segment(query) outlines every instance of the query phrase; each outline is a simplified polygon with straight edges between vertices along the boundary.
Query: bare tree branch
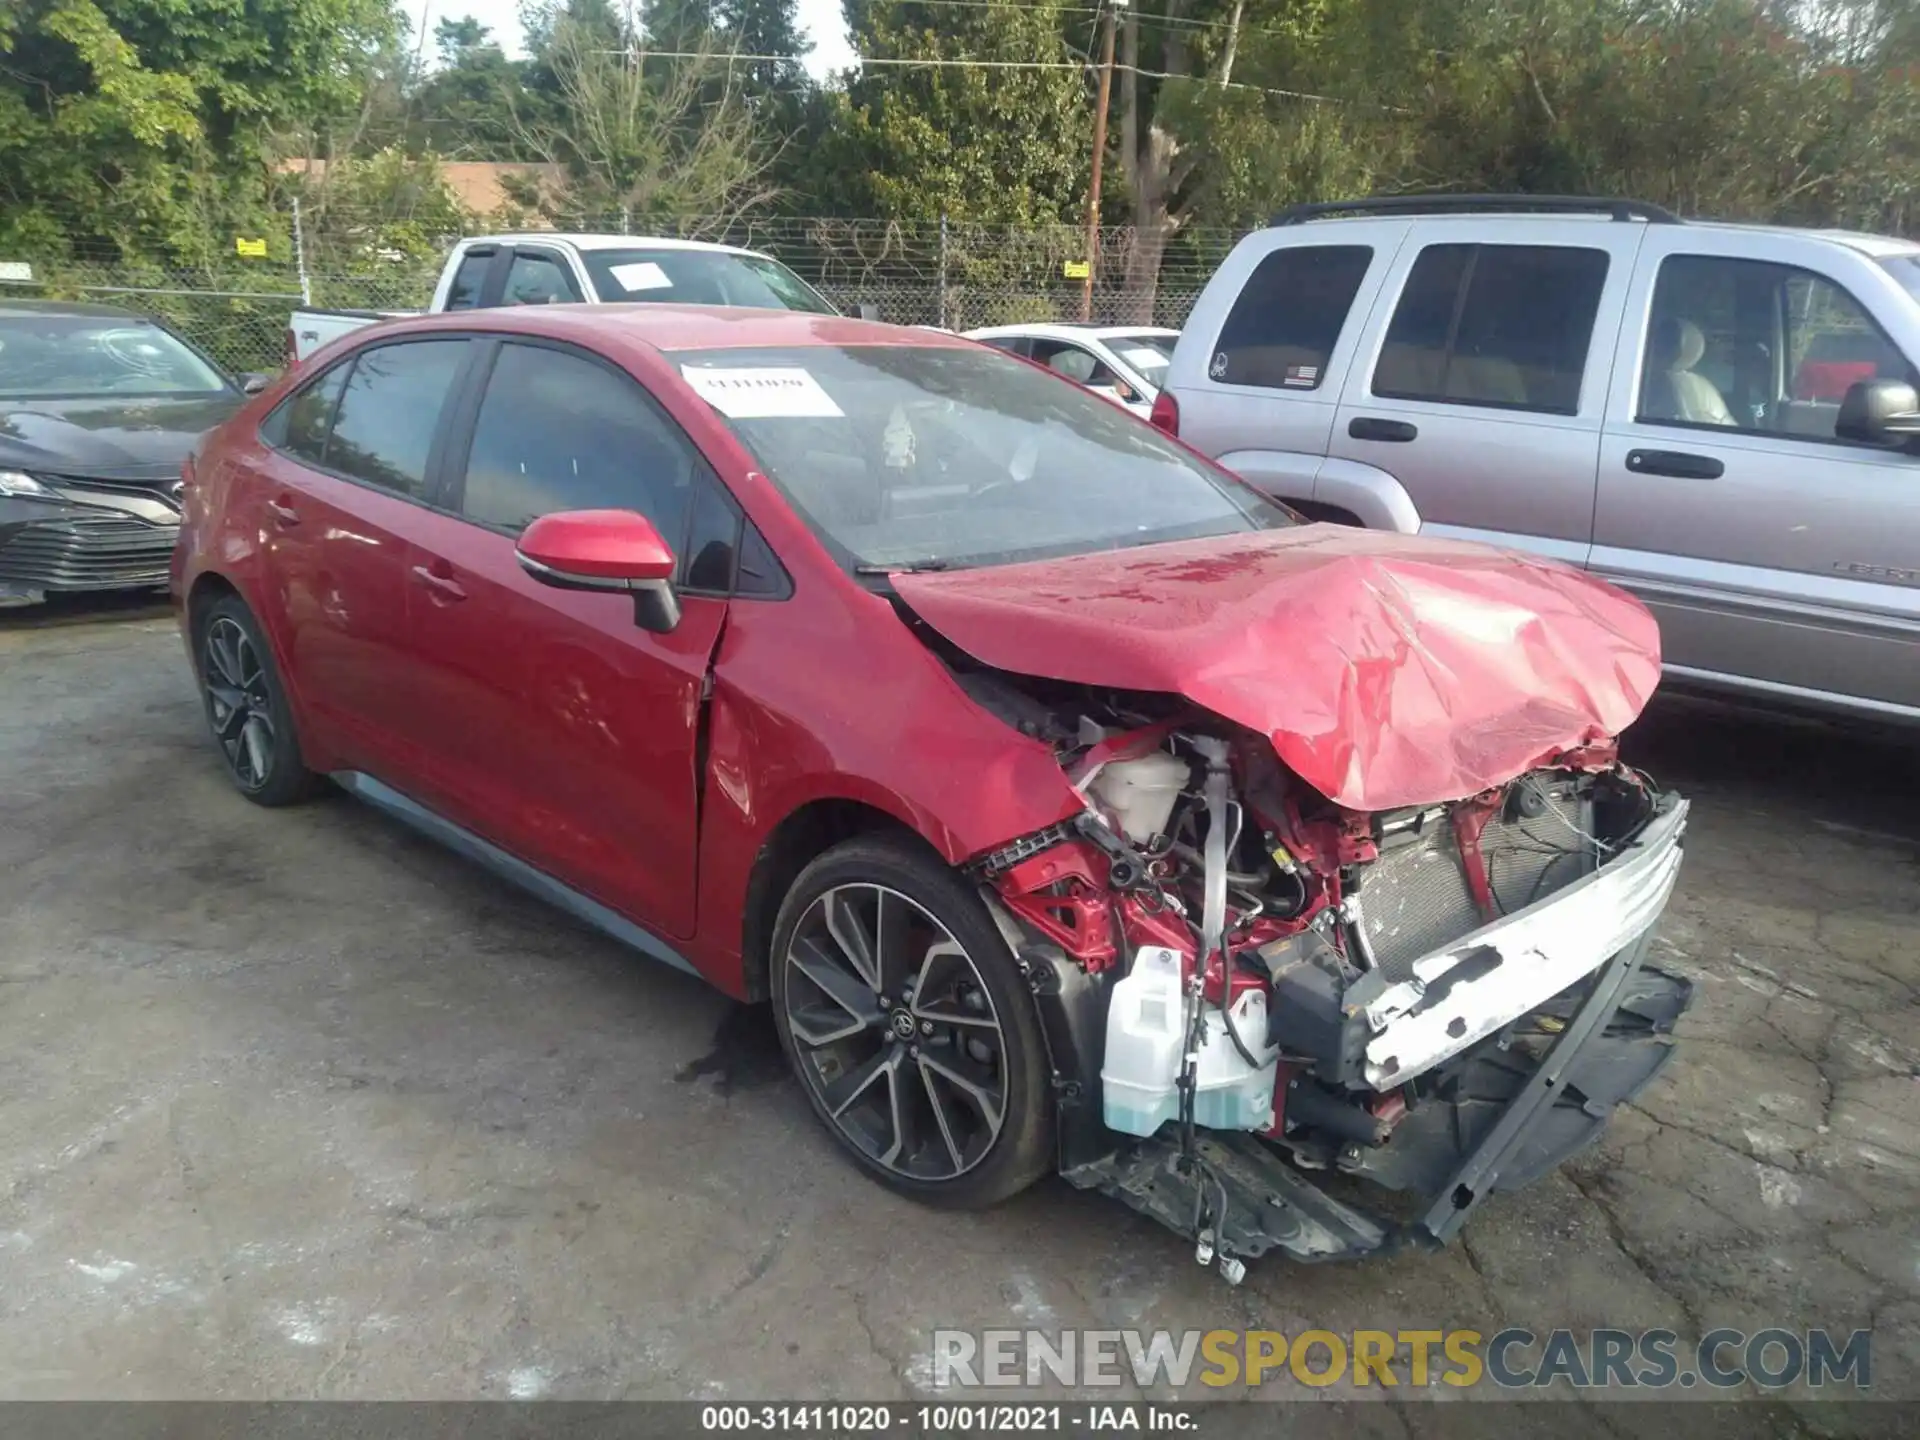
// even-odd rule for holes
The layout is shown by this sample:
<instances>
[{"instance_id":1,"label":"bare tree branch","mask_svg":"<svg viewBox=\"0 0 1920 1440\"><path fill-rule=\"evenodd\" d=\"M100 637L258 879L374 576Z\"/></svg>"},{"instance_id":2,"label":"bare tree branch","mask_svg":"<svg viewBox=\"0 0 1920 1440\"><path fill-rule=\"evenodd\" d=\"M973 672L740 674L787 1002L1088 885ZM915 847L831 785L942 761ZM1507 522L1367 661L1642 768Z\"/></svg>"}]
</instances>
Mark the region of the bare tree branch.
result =
<instances>
[{"instance_id":1,"label":"bare tree branch","mask_svg":"<svg viewBox=\"0 0 1920 1440\"><path fill-rule=\"evenodd\" d=\"M611 52L584 30L563 18L553 29L546 58L560 89L561 119L531 121L513 110L508 123L516 140L566 176L559 191L543 185L534 203L552 222L617 214L700 220L705 227L723 227L768 204L779 193L767 178L781 150L751 108L728 54L702 43L695 60L654 56L637 47Z\"/></svg>"}]
</instances>

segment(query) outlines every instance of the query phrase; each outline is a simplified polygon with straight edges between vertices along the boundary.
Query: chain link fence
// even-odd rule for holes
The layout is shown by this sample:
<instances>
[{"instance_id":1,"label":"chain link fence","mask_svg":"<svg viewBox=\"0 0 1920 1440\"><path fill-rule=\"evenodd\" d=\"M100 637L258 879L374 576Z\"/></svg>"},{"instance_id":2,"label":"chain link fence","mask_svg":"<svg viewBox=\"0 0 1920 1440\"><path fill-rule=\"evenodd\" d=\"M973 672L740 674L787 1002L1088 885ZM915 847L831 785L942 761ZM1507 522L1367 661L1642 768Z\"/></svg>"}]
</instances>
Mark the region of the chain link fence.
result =
<instances>
[{"instance_id":1,"label":"chain link fence","mask_svg":"<svg viewBox=\"0 0 1920 1440\"><path fill-rule=\"evenodd\" d=\"M719 241L764 251L787 265L849 314L868 314L895 323L965 330L988 325L1083 318L1104 322L1180 326L1212 271L1238 238L1237 232L1191 230L1160 238L1118 226L1102 230L1090 296L1084 277L1085 234L1075 225L1024 229L950 222L943 216L922 220L783 218L645 220L618 214L579 221L581 230ZM297 305L398 312L426 307L455 234L423 236L387 215L357 214L334 206L316 214L289 203L260 225L195 238L204 258L189 267L126 259L109 240L66 246L19 258L0 253L0 296L94 300L162 318L235 372L275 370L282 364L289 314ZM474 221L476 234L512 229L510 216Z\"/></svg>"}]
</instances>

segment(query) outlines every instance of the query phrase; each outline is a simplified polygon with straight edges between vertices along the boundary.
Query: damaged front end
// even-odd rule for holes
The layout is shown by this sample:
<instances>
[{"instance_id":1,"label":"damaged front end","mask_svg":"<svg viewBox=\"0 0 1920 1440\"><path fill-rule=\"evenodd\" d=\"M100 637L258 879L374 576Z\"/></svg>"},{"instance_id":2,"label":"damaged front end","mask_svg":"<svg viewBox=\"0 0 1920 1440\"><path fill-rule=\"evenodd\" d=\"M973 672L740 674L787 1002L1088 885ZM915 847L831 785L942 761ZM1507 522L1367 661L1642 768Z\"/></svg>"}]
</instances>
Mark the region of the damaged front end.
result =
<instances>
[{"instance_id":1,"label":"damaged front end","mask_svg":"<svg viewBox=\"0 0 1920 1440\"><path fill-rule=\"evenodd\" d=\"M1053 748L1085 808L1077 817L976 858L972 869L1014 944L1041 1011L1055 1077L1061 1170L1073 1184L1114 1195L1193 1240L1198 1258L1237 1282L1246 1261L1276 1248L1304 1260L1347 1258L1451 1238L1485 1196L1531 1183L1592 1140L1618 1104L1646 1086L1671 1054L1671 1029L1691 997L1688 983L1643 964L1647 938L1676 881L1688 805L1619 762L1611 742L1588 742L1468 799L1365 814L1334 804L1288 769L1267 737L1165 695L1122 694L962 665L956 677L980 703ZM1409 1196L1389 1217L1322 1184L1340 1172Z\"/></svg>"}]
</instances>

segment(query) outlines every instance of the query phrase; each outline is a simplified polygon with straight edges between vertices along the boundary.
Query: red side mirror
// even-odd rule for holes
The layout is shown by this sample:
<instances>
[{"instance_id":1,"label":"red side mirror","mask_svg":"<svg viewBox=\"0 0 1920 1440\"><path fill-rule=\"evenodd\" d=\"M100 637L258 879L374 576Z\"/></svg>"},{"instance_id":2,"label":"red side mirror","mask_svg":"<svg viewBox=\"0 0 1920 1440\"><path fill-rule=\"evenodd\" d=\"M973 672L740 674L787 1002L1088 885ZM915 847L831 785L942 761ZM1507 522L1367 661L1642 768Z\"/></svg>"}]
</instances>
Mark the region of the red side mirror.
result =
<instances>
[{"instance_id":1,"label":"red side mirror","mask_svg":"<svg viewBox=\"0 0 1920 1440\"><path fill-rule=\"evenodd\" d=\"M594 589L627 589L636 584L670 580L676 559L651 522L637 512L621 510L556 512L536 519L522 534L517 547L520 562L537 580Z\"/></svg>"},{"instance_id":2,"label":"red side mirror","mask_svg":"<svg viewBox=\"0 0 1920 1440\"><path fill-rule=\"evenodd\" d=\"M537 519L526 528L516 547L518 562L535 581L562 589L633 592L636 597L636 621L648 630L669 631L678 623L679 607L670 584L676 565L674 554L647 517L626 509L557 512Z\"/></svg>"}]
</instances>

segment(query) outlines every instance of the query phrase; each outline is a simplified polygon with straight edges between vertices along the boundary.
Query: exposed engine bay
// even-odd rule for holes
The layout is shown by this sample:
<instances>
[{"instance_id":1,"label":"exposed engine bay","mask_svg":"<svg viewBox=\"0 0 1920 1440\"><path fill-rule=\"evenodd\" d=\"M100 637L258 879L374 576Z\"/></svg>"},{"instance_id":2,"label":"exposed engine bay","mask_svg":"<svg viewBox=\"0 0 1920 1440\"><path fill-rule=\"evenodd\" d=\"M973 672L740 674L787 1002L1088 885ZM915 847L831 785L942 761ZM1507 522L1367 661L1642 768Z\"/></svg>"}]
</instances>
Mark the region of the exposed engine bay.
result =
<instances>
[{"instance_id":1,"label":"exposed engine bay","mask_svg":"<svg viewBox=\"0 0 1920 1440\"><path fill-rule=\"evenodd\" d=\"M1449 1238L1486 1193L1530 1183L1597 1135L1613 1106L1645 1086L1671 1054L1670 1030L1691 996L1686 982L1642 966L1647 933L1674 884L1687 805L1620 761L1612 742L1585 744L1482 794L1368 815L1337 806L1285 768L1268 739L1172 696L1105 691L980 668L960 660L954 677L979 704L1051 748L1085 807L1076 817L977 857L973 869L1017 939L1046 1022L1060 1101L1061 1169L1071 1182L1112 1193L1192 1238L1198 1257L1237 1281L1247 1259L1277 1247L1304 1259L1338 1258ZM1426 1199L1425 1214L1394 1223L1332 1197L1308 1175L1342 1171Z\"/></svg>"}]
</instances>

